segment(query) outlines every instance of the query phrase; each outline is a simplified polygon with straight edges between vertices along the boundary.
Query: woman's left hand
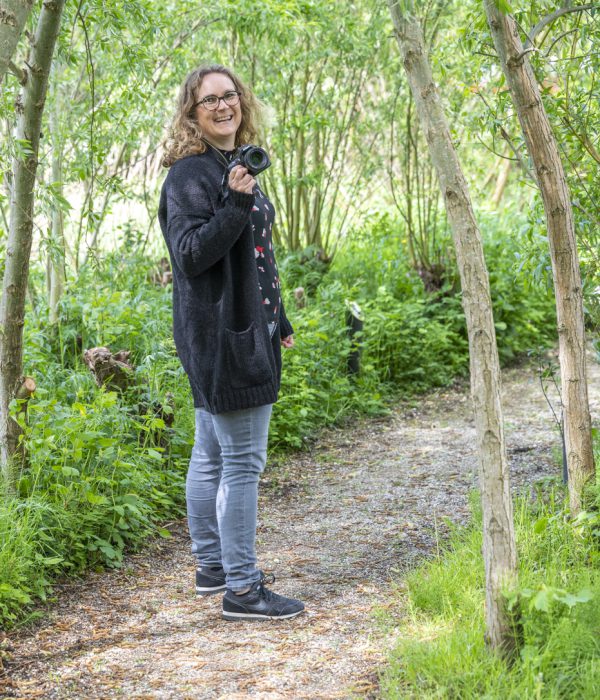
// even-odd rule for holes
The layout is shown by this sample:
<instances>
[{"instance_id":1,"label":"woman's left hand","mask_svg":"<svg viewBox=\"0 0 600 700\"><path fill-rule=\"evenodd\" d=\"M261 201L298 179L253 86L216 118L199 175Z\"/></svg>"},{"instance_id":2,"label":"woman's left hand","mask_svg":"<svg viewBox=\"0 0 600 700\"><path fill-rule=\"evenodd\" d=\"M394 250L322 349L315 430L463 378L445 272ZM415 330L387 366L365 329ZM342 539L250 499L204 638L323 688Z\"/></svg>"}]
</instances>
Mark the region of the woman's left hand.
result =
<instances>
[{"instance_id":1,"label":"woman's left hand","mask_svg":"<svg viewBox=\"0 0 600 700\"><path fill-rule=\"evenodd\" d=\"M294 345L294 340L293 335L290 335L285 338L281 338L281 345L286 348L292 348Z\"/></svg>"}]
</instances>

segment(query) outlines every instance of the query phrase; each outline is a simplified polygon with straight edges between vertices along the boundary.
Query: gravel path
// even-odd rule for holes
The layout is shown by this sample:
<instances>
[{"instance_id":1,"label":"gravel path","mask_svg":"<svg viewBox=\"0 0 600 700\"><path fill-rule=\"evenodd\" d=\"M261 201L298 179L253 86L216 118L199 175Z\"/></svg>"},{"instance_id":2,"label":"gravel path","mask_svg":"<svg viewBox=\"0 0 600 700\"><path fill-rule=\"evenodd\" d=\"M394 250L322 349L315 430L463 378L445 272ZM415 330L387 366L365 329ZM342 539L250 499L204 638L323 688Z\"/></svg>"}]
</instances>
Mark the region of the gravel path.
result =
<instances>
[{"instance_id":1,"label":"gravel path","mask_svg":"<svg viewBox=\"0 0 600 700\"><path fill-rule=\"evenodd\" d=\"M474 427L465 386L428 395L414 408L399 406L385 419L357 421L342 429L326 432L311 452L295 456L266 473L262 483L258 542L259 566L277 574L276 591L304 599L308 612L289 622L229 623L220 619L220 596L196 599L193 588L193 565L184 522L172 524L173 538L155 543L142 555L129 557L123 570L89 575L84 581L63 586L49 614L32 629L11 633L0 646L6 672L0 679L1 698L97 699L102 698L181 699L377 698L377 671L394 639L384 637L376 616L395 614L386 604L393 577L435 551L437 538L447 530L445 519L463 523L468 519L468 493L475 484ZM561 448L533 368L522 368L504 372L504 408L514 489L541 476L560 473L554 462ZM600 366L590 362L591 411L596 423L600 415Z\"/></svg>"}]
</instances>

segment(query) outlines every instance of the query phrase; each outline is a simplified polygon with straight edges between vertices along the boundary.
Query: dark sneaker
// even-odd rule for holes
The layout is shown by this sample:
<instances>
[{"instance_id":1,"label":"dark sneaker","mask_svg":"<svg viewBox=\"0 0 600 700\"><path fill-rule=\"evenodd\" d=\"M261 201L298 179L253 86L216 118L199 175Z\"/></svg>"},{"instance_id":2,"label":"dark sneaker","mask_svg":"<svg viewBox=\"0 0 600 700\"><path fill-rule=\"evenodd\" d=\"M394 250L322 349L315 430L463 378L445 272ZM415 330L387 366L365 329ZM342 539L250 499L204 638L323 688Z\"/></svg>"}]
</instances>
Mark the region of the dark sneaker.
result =
<instances>
[{"instance_id":1,"label":"dark sneaker","mask_svg":"<svg viewBox=\"0 0 600 700\"><path fill-rule=\"evenodd\" d=\"M200 596L208 596L223 591L226 587L226 574L222 568L201 567L196 570L196 593Z\"/></svg>"},{"instance_id":2,"label":"dark sneaker","mask_svg":"<svg viewBox=\"0 0 600 700\"><path fill-rule=\"evenodd\" d=\"M265 583L274 583L275 579L273 574L265 575L263 574L259 580L253 584L249 592L242 595L236 595L232 590L227 590L223 599L223 618L230 621L243 620L272 619L285 619L294 617L304 611L304 605L301 601L276 594L265 587Z\"/></svg>"}]
</instances>

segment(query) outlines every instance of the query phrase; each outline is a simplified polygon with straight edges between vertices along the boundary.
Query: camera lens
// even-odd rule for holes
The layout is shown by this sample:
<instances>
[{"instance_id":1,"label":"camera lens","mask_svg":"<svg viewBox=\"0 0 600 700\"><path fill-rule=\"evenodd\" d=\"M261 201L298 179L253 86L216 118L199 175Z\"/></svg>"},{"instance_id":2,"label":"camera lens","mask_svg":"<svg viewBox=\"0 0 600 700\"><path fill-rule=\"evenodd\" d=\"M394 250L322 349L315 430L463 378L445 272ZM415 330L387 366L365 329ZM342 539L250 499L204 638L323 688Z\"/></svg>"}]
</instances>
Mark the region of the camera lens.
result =
<instances>
[{"instance_id":1,"label":"camera lens","mask_svg":"<svg viewBox=\"0 0 600 700\"><path fill-rule=\"evenodd\" d=\"M245 156L246 167L247 167L249 171L257 173L265 169L269 164L269 160L267 154L262 148L256 147L249 149Z\"/></svg>"}]
</instances>

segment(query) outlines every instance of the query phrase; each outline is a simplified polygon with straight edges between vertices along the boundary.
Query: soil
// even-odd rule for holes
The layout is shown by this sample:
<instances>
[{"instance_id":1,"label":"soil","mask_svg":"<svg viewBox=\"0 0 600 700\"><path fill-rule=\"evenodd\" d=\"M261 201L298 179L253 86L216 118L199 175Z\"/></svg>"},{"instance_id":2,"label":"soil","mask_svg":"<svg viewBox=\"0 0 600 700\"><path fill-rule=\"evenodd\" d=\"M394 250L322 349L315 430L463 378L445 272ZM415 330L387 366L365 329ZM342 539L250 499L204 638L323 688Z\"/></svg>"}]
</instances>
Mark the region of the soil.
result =
<instances>
[{"instance_id":1,"label":"soil","mask_svg":"<svg viewBox=\"0 0 600 700\"><path fill-rule=\"evenodd\" d=\"M0 646L5 675L0 676L0 696L8 698L89 699L185 699L378 698L378 671L395 639L379 621L398 614L391 591L401 585L403 572L435 554L451 523L465 524L469 518L469 495L476 484L475 436L467 385L462 385L397 405L386 418L356 420L342 428L324 432L310 450L267 467L261 486L257 548L260 568L277 576L273 590L304 600L307 611L293 620L272 622L226 622L220 618L221 595L197 599L194 590L194 565L184 521L169 524L173 538L150 543L147 552L128 557L122 570L90 574L83 580L62 585L43 618L6 636ZM503 402L513 491L531 488L531 484L545 477L560 478L561 439L540 388L535 367L524 367L503 372ZM590 360L590 405L596 423L600 414L600 366Z\"/></svg>"}]
</instances>

